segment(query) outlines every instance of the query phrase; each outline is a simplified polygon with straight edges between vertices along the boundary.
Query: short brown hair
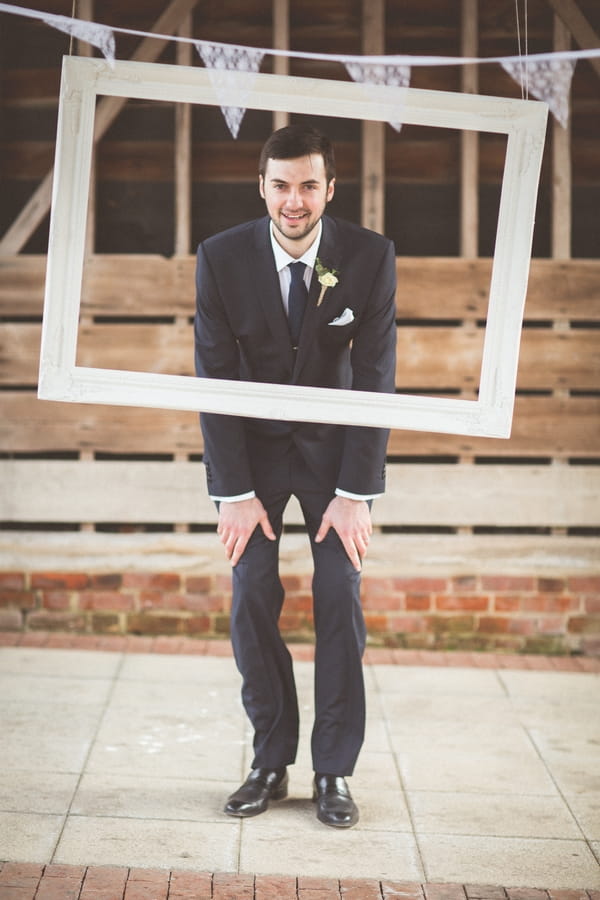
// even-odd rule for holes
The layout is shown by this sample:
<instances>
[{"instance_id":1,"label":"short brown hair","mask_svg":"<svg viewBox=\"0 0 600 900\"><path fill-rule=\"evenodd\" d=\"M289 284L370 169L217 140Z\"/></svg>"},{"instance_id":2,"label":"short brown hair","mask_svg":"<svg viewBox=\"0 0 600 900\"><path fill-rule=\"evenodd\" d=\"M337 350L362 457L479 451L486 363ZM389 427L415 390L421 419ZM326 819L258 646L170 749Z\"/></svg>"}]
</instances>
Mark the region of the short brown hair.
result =
<instances>
[{"instance_id":1,"label":"short brown hair","mask_svg":"<svg viewBox=\"0 0 600 900\"><path fill-rule=\"evenodd\" d=\"M323 156L327 184L336 176L335 160L333 147L328 137L312 126L294 124L274 131L262 148L259 161L259 173L264 178L266 170L268 159L293 159L314 154Z\"/></svg>"}]
</instances>

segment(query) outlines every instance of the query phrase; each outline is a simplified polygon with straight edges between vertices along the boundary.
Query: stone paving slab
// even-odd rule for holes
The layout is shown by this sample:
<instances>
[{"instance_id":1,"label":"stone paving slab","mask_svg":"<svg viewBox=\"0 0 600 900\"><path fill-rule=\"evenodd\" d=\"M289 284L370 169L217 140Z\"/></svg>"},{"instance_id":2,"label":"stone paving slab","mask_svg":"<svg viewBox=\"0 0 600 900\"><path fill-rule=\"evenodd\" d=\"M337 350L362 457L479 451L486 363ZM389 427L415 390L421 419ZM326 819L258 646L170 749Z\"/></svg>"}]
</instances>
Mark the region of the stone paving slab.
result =
<instances>
[{"instance_id":1,"label":"stone paving slab","mask_svg":"<svg viewBox=\"0 0 600 900\"><path fill-rule=\"evenodd\" d=\"M369 649L365 661L369 713L366 742L352 786L362 814L357 828L341 833L318 824L310 798L311 769L307 735L293 771L289 797L255 820L241 822L222 815L222 802L247 771L250 734L239 701L239 686L228 642L0 633L0 730L0 900L289 900L389 900L600 900L600 660L469 653L438 653ZM311 717L313 647L292 644L301 708Z\"/></svg>"}]
</instances>

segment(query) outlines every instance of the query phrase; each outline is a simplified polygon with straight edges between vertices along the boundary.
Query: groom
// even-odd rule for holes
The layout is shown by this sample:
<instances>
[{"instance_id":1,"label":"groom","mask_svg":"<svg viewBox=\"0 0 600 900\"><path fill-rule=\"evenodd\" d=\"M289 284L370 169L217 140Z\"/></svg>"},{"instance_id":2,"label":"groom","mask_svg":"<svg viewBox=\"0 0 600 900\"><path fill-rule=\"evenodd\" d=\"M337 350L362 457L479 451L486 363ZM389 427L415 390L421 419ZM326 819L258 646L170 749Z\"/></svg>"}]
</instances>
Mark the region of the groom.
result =
<instances>
[{"instance_id":1,"label":"groom","mask_svg":"<svg viewBox=\"0 0 600 900\"><path fill-rule=\"evenodd\" d=\"M278 554L284 508L292 494L298 498L308 531L314 564L313 599L315 636L315 716L311 742L317 818L327 826L351 827L359 815L345 778L352 774L364 738L365 706L362 660L366 634L359 593L362 562L372 533L370 502L384 491L387 429L256 419L210 413L201 415L208 489L219 510L217 530L232 566L233 588L231 634L234 655L242 677L242 700L254 730L254 759L247 780L226 802L225 812L234 816L255 816L288 793L287 767L295 762L298 740L299 712L291 657L277 626L284 595L278 572ZM392 243L378 234L324 214L335 189L335 160L330 140L312 127L293 125L274 132L263 147L259 163L259 188L268 215L211 237L199 246L197 255L195 339L197 375L201 377L393 393L395 381L395 251Z\"/></svg>"}]
</instances>

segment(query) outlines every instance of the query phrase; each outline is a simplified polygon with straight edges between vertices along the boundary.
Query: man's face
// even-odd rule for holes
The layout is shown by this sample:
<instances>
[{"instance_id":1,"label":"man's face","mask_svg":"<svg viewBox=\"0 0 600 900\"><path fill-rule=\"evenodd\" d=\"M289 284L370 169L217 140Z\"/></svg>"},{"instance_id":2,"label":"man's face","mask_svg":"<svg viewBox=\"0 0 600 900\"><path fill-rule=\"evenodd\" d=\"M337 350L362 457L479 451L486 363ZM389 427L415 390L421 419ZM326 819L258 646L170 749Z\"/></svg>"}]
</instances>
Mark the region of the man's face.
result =
<instances>
[{"instance_id":1,"label":"man's face","mask_svg":"<svg viewBox=\"0 0 600 900\"><path fill-rule=\"evenodd\" d=\"M277 240L291 255L297 258L302 255L315 238L313 232L334 192L335 178L327 183L323 157L319 153L292 159L268 159L264 178L260 175L259 186L261 195L265 200L268 213L274 225Z\"/></svg>"}]
</instances>

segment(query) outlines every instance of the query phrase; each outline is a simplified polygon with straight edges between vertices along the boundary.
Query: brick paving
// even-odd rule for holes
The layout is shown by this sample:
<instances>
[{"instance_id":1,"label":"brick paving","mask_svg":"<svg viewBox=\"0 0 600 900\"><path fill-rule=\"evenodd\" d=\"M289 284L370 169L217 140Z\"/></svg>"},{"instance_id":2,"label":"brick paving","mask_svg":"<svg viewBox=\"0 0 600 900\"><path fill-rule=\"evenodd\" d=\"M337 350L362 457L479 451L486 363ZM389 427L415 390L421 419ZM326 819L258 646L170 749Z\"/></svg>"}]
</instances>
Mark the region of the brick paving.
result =
<instances>
[{"instance_id":1,"label":"brick paving","mask_svg":"<svg viewBox=\"0 0 600 900\"><path fill-rule=\"evenodd\" d=\"M231 656L231 646L229 640L187 638L183 637L119 636L84 634L44 631L0 631L0 646L10 646L105 651L111 652L227 656ZM366 650L364 659L366 664L386 664L411 666L470 667L492 669L518 669L600 673L600 657L588 656L549 656L534 654L395 649L382 647L371 647ZM314 660L314 648L312 644L290 644L289 648L295 660Z\"/></svg>"},{"instance_id":2,"label":"brick paving","mask_svg":"<svg viewBox=\"0 0 600 900\"><path fill-rule=\"evenodd\" d=\"M516 900L600 900L600 891L572 890L550 890L526 888L507 888L491 885L422 884L364 879L342 879L261 875L236 875L224 873L193 873L163 870L10 863L0 863L0 900L393 900Z\"/></svg>"}]
</instances>

